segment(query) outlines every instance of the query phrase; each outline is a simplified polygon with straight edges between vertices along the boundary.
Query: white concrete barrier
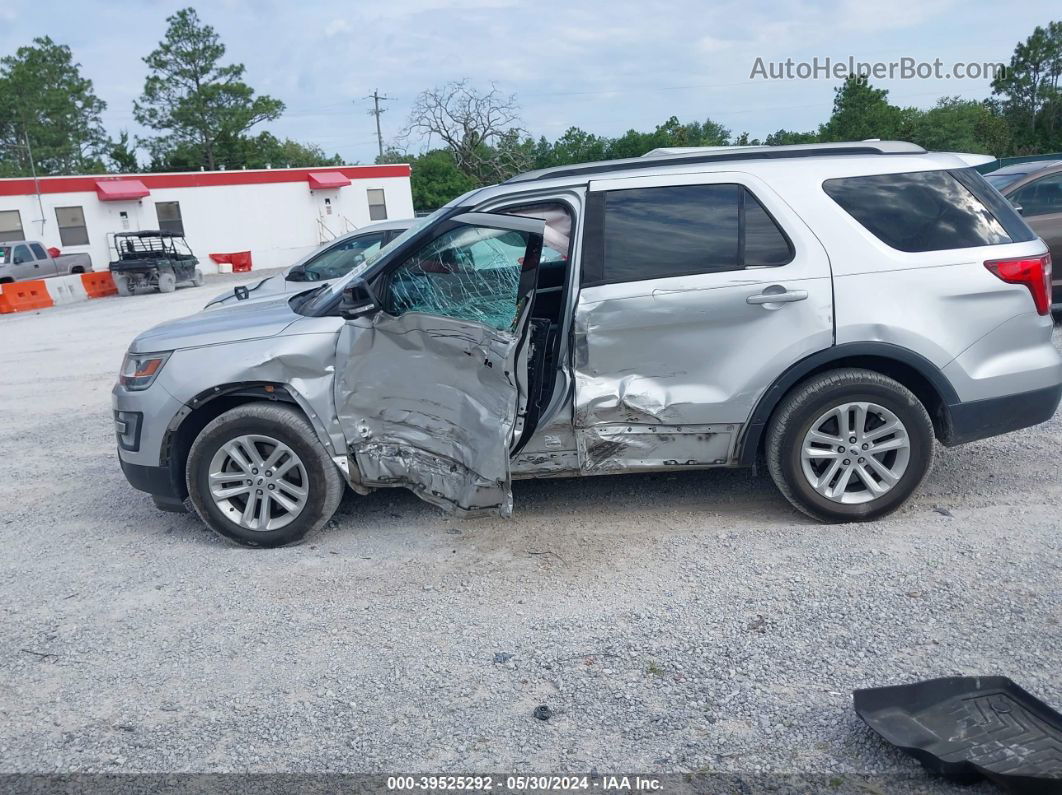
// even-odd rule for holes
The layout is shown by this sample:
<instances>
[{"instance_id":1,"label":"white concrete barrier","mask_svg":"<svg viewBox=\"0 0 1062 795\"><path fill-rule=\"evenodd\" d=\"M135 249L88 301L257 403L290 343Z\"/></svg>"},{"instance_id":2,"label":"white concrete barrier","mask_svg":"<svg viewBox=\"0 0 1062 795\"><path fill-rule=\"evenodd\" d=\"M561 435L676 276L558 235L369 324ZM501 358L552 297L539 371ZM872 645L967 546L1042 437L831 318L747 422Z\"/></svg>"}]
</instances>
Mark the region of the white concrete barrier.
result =
<instances>
[{"instance_id":1,"label":"white concrete barrier","mask_svg":"<svg viewBox=\"0 0 1062 795\"><path fill-rule=\"evenodd\" d=\"M88 296L81 273L67 276L49 278L43 280L48 292L52 299L54 305L68 304L88 300Z\"/></svg>"}]
</instances>

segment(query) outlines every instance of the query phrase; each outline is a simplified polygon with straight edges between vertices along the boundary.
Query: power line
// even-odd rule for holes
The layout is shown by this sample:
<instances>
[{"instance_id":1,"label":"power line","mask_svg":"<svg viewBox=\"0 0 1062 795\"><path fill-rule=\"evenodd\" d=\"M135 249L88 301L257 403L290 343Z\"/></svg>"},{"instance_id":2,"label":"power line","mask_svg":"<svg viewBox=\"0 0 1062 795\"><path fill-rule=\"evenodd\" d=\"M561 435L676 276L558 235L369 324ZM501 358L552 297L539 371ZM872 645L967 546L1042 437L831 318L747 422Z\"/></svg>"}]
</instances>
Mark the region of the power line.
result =
<instances>
[{"instance_id":1,"label":"power line","mask_svg":"<svg viewBox=\"0 0 1062 795\"><path fill-rule=\"evenodd\" d=\"M383 141L380 123L380 116L385 110L380 107L380 100L393 100L394 98L379 95L377 88L371 95L363 98L365 100L372 99L374 104L373 109L367 111L368 114L375 116L377 139L380 159L382 159L383 155Z\"/></svg>"}]
</instances>

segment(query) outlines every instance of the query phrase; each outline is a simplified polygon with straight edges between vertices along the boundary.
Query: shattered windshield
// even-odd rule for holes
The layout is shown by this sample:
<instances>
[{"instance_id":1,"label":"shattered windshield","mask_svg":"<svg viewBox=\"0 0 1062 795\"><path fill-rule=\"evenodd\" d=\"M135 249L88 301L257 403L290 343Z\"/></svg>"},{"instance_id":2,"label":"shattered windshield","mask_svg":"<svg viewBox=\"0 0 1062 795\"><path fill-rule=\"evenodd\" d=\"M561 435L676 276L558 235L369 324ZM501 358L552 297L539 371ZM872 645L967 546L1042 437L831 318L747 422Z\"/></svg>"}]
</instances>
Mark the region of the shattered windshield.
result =
<instances>
[{"instance_id":1,"label":"shattered windshield","mask_svg":"<svg viewBox=\"0 0 1062 795\"><path fill-rule=\"evenodd\" d=\"M462 226L446 232L423 247L395 270L391 277L384 301L385 311L393 315L415 312L476 322L498 330L510 330L515 324L520 277L530 233L475 226Z\"/></svg>"}]
</instances>

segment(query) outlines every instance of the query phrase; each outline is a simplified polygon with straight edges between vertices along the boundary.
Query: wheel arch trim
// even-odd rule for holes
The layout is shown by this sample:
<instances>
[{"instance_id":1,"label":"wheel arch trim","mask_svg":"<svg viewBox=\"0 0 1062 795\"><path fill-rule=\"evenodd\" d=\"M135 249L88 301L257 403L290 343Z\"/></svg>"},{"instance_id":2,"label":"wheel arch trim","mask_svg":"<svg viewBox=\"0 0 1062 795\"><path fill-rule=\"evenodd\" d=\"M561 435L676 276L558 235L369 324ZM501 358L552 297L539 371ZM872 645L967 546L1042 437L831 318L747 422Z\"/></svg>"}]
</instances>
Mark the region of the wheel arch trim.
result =
<instances>
[{"instance_id":1,"label":"wheel arch trim","mask_svg":"<svg viewBox=\"0 0 1062 795\"><path fill-rule=\"evenodd\" d=\"M836 365L840 366L852 359L873 359L892 362L916 372L935 393L942 409L941 415L933 418L939 434L949 435L948 407L961 402L954 388L943 373L929 359L907 348L887 342L854 342L835 345L810 355L790 366L760 396L738 440L735 457L737 466L754 466L769 419L783 398L794 387L810 375ZM872 363L861 365L852 362L849 366L863 366L873 370ZM926 409L933 415L932 407Z\"/></svg>"},{"instance_id":2,"label":"wheel arch trim","mask_svg":"<svg viewBox=\"0 0 1062 795\"><path fill-rule=\"evenodd\" d=\"M159 465L168 469L174 486L185 497L184 474L185 460L193 438L182 438L181 431L189 428L185 423L188 419L219 399L226 398L245 398L244 402L260 401L265 402L281 402L296 406L310 424L316 436L333 460L336 456L332 442L317 415L302 395L288 384L266 381L246 381L220 384L198 393L181 407L168 424L160 449ZM223 409L217 413L207 412L199 428L195 429L195 436L213 418L227 409ZM180 447L185 449L177 455Z\"/></svg>"}]
</instances>

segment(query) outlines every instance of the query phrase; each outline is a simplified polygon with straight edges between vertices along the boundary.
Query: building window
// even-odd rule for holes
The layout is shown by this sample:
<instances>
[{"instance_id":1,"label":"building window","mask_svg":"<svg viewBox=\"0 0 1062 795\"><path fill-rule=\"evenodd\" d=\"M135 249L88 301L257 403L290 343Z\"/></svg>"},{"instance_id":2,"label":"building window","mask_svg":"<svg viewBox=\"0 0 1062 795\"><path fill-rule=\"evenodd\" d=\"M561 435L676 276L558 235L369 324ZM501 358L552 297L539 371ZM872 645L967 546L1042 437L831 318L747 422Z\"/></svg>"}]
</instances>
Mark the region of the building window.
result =
<instances>
[{"instance_id":1,"label":"building window","mask_svg":"<svg viewBox=\"0 0 1062 795\"><path fill-rule=\"evenodd\" d=\"M6 241L21 240L25 238L21 222L20 214L18 210L9 210L7 211L0 211L0 241Z\"/></svg>"},{"instance_id":2,"label":"building window","mask_svg":"<svg viewBox=\"0 0 1062 795\"><path fill-rule=\"evenodd\" d=\"M387 212L385 198L385 193L383 189L367 189L369 212L369 217L371 221L381 221L387 219Z\"/></svg>"},{"instance_id":3,"label":"building window","mask_svg":"<svg viewBox=\"0 0 1062 795\"><path fill-rule=\"evenodd\" d=\"M155 204L159 228L160 231L168 232L184 236L184 230L180 207L178 202L156 202Z\"/></svg>"},{"instance_id":4,"label":"building window","mask_svg":"<svg viewBox=\"0 0 1062 795\"><path fill-rule=\"evenodd\" d=\"M68 246L89 245L89 240L84 215L81 206L73 207L57 207L55 211L59 230L61 245Z\"/></svg>"}]
</instances>

